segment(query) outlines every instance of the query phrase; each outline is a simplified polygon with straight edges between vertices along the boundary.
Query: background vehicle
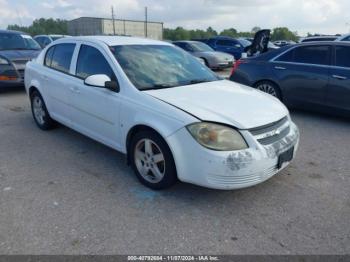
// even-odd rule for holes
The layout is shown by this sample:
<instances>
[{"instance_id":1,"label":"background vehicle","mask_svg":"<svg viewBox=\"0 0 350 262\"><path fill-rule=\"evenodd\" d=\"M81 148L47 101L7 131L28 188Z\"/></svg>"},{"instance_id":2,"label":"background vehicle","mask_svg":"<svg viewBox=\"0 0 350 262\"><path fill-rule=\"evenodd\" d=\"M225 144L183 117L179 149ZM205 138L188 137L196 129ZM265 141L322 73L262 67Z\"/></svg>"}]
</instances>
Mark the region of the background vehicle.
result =
<instances>
[{"instance_id":1,"label":"background vehicle","mask_svg":"<svg viewBox=\"0 0 350 262\"><path fill-rule=\"evenodd\" d=\"M26 63L37 56L41 49L37 42L36 42L28 35L24 33L15 31L4 30L0 30L0 88L3 87L21 86L23 83L24 71Z\"/></svg>"},{"instance_id":2,"label":"background vehicle","mask_svg":"<svg viewBox=\"0 0 350 262\"><path fill-rule=\"evenodd\" d=\"M284 47L278 50L263 54L257 57L250 58L237 61L232 71L230 80L254 87L279 98L288 106L326 111L346 115L350 115L350 43L332 41L334 42L314 42Z\"/></svg>"},{"instance_id":3,"label":"background vehicle","mask_svg":"<svg viewBox=\"0 0 350 262\"><path fill-rule=\"evenodd\" d=\"M298 127L291 121L288 111L281 102L270 96L257 91L220 78L191 55L165 42L128 37L98 36L61 39L53 43L34 61L28 64L25 73L26 90L30 97L33 116L38 127L45 130L52 128L55 120L60 122L98 141L126 154L131 165L140 181L145 185L154 189L162 189L172 185L178 180L217 189L231 189L247 187L258 184L268 179L288 165L293 158L298 146L299 136Z\"/></svg>"},{"instance_id":4,"label":"background vehicle","mask_svg":"<svg viewBox=\"0 0 350 262\"><path fill-rule=\"evenodd\" d=\"M350 41L350 34L345 34L347 35L343 35L337 38L336 41Z\"/></svg>"},{"instance_id":5,"label":"background vehicle","mask_svg":"<svg viewBox=\"0 0 350 262\"><path fill-rule=\"evenodd\" d=\"M246 47L250 46L251 42L241 38L236 39L234 38L223 36L219 36L211 38L206 43L216 51L218 51L226 53L233 55L236 60L240 59Z\"/></svg>"},{"instance_id":6,"label":"background vehicle","mask_svg":"<svg viewBox=\"0 0 350 262\"><path fill-rule=\"evenodd\" d=\"M289 40L290 41L284 40L277 40L279 41L274 41L273 44L279 47L281 47L291 45L296 44L296 42Z\"/></svg>"},{"instance_id":7,"label":"background vehicle","mask_svg":"<svg viewBox=\"0 0 350 262\"><path fill-rule=\"evenodd\" d=\"M209 46L206 44L202 42L192 41L174 41L173 44L183 49L196 57L197 57L203 60L208 67L212 69L218 69L223 68L232 67L235 60L233 56L229 54L221 52L215 51Z\"/></svg>"},{"instance_id":8,"label":"background vehicle","mask_svg":"<svg viewBox=\"0 0 350 262\"><path fill-rule=\"evenodd\" d=\"M270 41L268 43L268 49L271 50L277 49L280 47L276 45ZM246 40L252 43L253 43L254 38L245 38Z\"/></svg>"},{"instance_id":9,"label":"background vehicle","mask_svg":"<svg viewBox=\"0 0 350 262\"><path fill-rule=\"evenodd\" d=\"M54 41L65 37L70 37L66 35L56 35L52 34L50 35L40 35L34 36L34 40L38 42L41 47L43 48L45 47Z\"/></svg>"},{"instance_id":10,"label":"background vehicle","mask_svg":"<svg viewBox=\"0 0 350 262\"><path fill-rule=\"evenodd\" d=\"M339 37L337 36L314 36L312 37L307 37L300 40L300 43L312 42L329 41L334 41Z\"/></svg>"}]
</instances>

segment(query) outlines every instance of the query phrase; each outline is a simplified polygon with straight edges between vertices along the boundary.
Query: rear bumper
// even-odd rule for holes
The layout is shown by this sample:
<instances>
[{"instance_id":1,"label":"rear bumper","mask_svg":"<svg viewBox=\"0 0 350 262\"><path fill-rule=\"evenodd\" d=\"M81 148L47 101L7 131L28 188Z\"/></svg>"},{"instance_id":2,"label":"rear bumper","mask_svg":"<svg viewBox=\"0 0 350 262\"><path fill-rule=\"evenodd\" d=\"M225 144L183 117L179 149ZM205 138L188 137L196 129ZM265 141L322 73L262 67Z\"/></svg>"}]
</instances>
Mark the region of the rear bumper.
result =
<instances>
[{"instance_id":1,"label":"rear bumper","mask_svg":"<svg viewBox=\"0 0 350 262\"><path fill-rule=\"evenodd\" d=\"M212 62L212 65L211 63L210 67L215 69L218 68L229 68L233 66L233 61L229 61L231 62Z\"/></svg>"},{"instance_id":2,"label":"rear bumper","mask_svg":"<svg viewBox=\"0 0 350 262\"><path fill-rule=\"evenodd\" d=\"M0 81L0 88L7 88L18 87L22 87L24 86L24 82L23 79L17 79L19 80L7 81Z\"/></svg>"}]
</instances>

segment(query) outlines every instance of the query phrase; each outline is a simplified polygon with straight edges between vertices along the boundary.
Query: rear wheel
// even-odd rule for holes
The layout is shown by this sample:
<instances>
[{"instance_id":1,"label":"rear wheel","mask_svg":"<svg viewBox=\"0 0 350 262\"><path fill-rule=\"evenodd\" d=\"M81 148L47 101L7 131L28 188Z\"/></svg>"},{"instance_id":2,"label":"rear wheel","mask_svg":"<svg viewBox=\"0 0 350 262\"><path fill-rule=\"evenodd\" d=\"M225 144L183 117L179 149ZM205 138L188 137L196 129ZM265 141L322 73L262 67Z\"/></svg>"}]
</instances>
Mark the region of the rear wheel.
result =
<instances>
[{"instance_id":1,"label":"rear wheel","mask_svg":"<svg viewBox=\"0 0 350 262\"><path fill-rule=\"evenodd\" d=\"M164 139L155 132L146 130L148 131L142 131L136 134L132 139L130 147L131 164L140 182L150 188L158 190L168 188L175 184L177 180L176 168L172 154Z\"/></svg>"},{"instance_id":2,"label":"rear wheel","mask_svg":"<svg viewBox=\"0 0 350 262\"><path fill-rule=\"evenodd\" d=\"M257 89L273 96L276 97L281 100L282 98L281 93L277 85L269 81L263 81L256 84L255 87Z\"/></svg>"},{"instance_id":3,"label":"rear wheel","mask_svg":"<svg viewBox=\"0 0 350 262\"><path fill-rule=\"evenodd\" d=\"M43 130L47 130L51 129L55 127L55 122L50 116L48 112L44 101L42 97L38 91L34 91L30 96L31 100L31 109L33 117L38 127Z\"/></svg>"}]
</instances>

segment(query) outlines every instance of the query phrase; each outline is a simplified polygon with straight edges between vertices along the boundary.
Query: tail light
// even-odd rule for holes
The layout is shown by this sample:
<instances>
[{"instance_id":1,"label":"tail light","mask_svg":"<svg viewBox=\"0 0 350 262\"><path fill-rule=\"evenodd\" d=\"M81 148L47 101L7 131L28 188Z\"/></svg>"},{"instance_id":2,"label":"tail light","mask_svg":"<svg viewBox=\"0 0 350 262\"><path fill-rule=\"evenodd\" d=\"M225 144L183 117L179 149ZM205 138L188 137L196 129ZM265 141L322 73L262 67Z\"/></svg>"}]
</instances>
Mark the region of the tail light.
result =
<instances>
[{"instance_id":1,"label":"tail light","mask_svg":"<svg viewBox=\"0 0 350 262\"><path fill-rule=\"evenodd\" d=\"M0 75L0 81L12 81L17 80L17 77L16 76L12 76Z\"/></svg>"},{"instance_id":2,"label":"tail light","mask_svg":"<svg viewBox=\"0 0 350 262\"><path fill-rule=\"evenodd\" d=\"M231 70L231 74L230 75L232 76L241 64L245 63L248 61L241 59L240 59L236 61Z\"/></svg>"}]
</instances>

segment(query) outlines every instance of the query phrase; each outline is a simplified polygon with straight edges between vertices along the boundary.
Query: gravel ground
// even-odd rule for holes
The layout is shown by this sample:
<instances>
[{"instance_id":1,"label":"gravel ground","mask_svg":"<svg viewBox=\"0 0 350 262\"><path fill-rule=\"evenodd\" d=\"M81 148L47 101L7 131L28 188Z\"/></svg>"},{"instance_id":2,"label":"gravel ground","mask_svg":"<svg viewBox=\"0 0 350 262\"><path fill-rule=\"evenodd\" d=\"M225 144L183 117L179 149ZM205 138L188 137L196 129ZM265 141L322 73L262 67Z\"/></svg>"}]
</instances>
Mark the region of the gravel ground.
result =
<instances>
[{"instance_id":1,"label":"gravel ground","mask_svg":"<svg viewBox=\"0 0 350 262\"><path fill-rule=\"evenodd\" d=\"M294 162L285 170L268 181L255 187L236 191L217 191L181 183L166 191L154 192L139 184L130 168L126 164L125 156L62 126L50 132L43 132L35 126L30 113L28 99L23 91L0 93L0 254L200 254L350 254L350 121L303 112L292 112L292 117L301 130L300 149Z\"/></svg>"}]
</instances>

